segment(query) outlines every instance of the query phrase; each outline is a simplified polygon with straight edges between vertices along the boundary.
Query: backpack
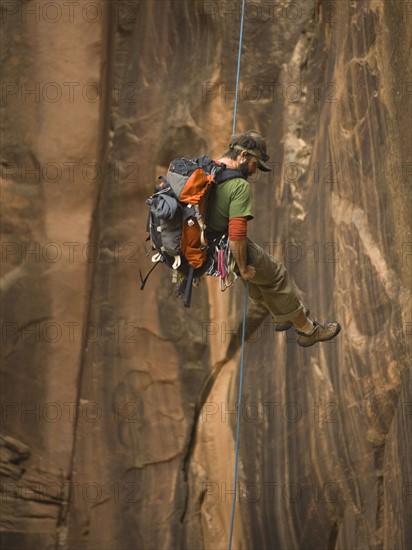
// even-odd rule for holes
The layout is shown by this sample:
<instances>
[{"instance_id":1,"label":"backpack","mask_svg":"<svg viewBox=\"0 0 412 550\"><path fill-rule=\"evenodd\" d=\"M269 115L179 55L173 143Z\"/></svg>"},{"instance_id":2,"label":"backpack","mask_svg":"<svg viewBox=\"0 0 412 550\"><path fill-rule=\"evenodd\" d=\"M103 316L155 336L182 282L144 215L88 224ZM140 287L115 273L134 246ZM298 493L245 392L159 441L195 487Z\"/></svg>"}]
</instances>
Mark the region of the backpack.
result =
<instances>
[{"instance_id":1,"label":"backpack","mask_svg":"<svg viewBox=\"0 0 412 550\"><path fill-rule=\"evenodd\" d=\"M192 160L187 158L177 158L171 162L167 173L159 177L160 182L155 188L154 193L145 201L149 206L147 226L148 237L146 241L150 240L155 253L152 260L155 264L144 279L140 271L142 291L150 274L159 263L164 263L174 270L174 279L179 278L181 282L178 292L178 297L183 297L184 307L190 307L192 287L202 275L208 271L214 261L214 243L208 241L205 233L208 208L213 191L217 185L234 178L242 177L238 171L226 168L225 164L219 164L205 155Z\"/></svg>"}]
</instances>

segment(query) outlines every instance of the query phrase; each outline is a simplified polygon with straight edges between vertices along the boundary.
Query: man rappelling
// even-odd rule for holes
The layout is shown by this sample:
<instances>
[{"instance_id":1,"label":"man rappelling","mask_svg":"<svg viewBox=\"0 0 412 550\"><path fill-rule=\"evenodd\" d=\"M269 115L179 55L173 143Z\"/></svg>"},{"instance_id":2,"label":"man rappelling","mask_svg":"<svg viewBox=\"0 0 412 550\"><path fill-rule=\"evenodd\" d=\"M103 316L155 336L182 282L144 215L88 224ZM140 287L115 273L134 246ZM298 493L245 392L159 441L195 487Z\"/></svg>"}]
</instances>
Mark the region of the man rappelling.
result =
<instances>
[{"instance_id":1,"label":"man rappelling","mask_svg":"<svg viewBox=\"0 0 412 550\"><path fill-rule=\"evenodd\" d=\"M150 207L147 227L152 246L157 253L151 258L155 265L145 278L141 275L143 289L149 274L157 264L164 263L173 269L173 280L179 284L177 295L183 298L185 307L190 307L192 288L204 274L220 277L222 290L231 285L237 274L247 286L250 298L256 302L261 302L271 313L275 321L277 331L287 330L295 325L298 345L305 347L334 338L341 331L338 323L320 323L308 317L309 313L296 294L283 264L247 237L248 222L253 218L252 192L248 178L258 170L269 171L265 140L255 130L232 136L227 149L217 162L204 155L195 159L179 158L171 161L167 174L161 177L154 194L146 201Z\"/></svg>"},{"instance_id":2,"label":"man rappelling","mask_svg":"<svg viewBox=\"0 0 412 550\"><path fill-rule=\"evenodd\" d=\"M243 282L249 281L249 296L255 302L260 302L269 310L277 324L276 330L287 330L294 325L297 335L297 342L300 346L308 347L318 342L330 340L337 336L341 329L339 323L321 323L308 317L308 312L297 295L290 281L284 265L247 237L248 231L248 223L253 217L252 190L248 178L258 170L266 172L271 170L266 163L269 158L266 153L266 141L256 132L251 131L232 136L227 149L217 162L229 169L236 169L241 176L226 181L217 186L210 200L207 222L209 239L221 234L228 234L230 249L234 257L238 272Z\"/></svg>"}]
</instances>

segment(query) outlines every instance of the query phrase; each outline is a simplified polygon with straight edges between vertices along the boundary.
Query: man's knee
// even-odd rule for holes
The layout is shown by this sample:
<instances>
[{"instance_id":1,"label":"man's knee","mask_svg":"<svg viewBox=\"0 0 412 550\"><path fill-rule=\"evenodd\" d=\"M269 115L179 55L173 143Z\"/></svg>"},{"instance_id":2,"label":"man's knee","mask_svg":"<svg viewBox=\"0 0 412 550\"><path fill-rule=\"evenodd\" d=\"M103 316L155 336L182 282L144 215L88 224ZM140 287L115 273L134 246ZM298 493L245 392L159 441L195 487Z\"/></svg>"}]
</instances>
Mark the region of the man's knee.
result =
<instances>
[{"instance_id":1,"label":"man's knee","mask_svg":"<svg viewBox=\"0 0 412 550\"><path fill-rule=\"evenodd\" d=\"M258 285L254 284L253 282L249 282L249 288L248 293L250 298L255 302L259 302L263 301L263 296L261 290Z\"/></svg>"}]
</instances>

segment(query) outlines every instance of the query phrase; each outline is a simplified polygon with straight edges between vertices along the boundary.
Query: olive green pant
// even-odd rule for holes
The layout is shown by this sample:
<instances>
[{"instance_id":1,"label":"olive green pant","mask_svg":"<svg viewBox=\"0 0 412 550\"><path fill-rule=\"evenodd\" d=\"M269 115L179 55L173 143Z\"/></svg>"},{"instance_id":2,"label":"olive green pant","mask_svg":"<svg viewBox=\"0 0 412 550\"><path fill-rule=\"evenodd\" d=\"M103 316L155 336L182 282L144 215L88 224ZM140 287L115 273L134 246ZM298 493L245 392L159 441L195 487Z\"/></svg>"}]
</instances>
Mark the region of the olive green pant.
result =
<instances>
[{"instance_id":1,"label":"olive green pant","mask_svg":"<svg viewBox=\"0 0 412 550\"><path fill-rule=\"evenodd\" d=\"M259 245L248 239L247 252L248 264L253 266L257 272L254 277L249 283L249 294L250 298L258 302L262 302L268 308L276 322L293 321L304 307L301 301L296 294L289 279L286 269L282 263L275 258L264 251ZM245 285L245 280L241 280Z\"/></svg>"}]
</instances>

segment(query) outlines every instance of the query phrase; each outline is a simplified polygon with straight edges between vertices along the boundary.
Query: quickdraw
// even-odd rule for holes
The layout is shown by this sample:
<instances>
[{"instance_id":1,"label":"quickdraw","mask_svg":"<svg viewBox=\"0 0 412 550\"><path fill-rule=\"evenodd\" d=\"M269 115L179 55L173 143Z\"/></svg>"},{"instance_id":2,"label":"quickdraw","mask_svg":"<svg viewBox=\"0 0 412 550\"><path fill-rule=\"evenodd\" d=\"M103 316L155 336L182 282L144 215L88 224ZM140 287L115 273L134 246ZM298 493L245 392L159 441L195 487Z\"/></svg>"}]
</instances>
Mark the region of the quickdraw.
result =
<instances>
[{"instance_id":1,"label":"quickdraw","mask_svg":"<svg viewBox=\"0 0 412 550\"><path fill-rule=\"evenodd\" d=\"M229 245L229 240L224 234L215 245L215 252L212 264L206 274L210 276L215 276L220 278L220 288L222 292L231 286L232 286L238 275L234 271L236 264Z\"/></svg>"}]
</instances>

